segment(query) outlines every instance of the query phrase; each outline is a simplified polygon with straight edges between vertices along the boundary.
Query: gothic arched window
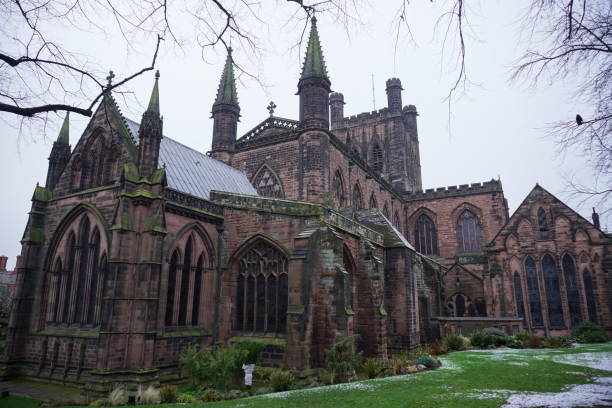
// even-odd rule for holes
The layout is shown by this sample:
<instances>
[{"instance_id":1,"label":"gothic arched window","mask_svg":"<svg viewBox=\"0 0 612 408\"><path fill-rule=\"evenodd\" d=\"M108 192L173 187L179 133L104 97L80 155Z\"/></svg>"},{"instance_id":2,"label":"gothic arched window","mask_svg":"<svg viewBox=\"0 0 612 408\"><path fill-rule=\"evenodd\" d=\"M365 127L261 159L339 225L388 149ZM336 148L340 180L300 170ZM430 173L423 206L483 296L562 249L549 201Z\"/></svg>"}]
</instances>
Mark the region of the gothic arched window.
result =
<instances>
[{"instance_id":1,"label":"gothic arched window","mask_svg":"<svg viewBox=\"0 0 612 408\"><path fill-rule=\"evenodd\" d=\"M576 272L575 264L573 259L569 254L565 254L562 260L563 272L565 280L566 291L572 328L578 326L582 320L580 308L580 303Z\"/></svg>"},{"instance_id":2,"label":"gothic arched window","mask_svg":"<svg viewBox=\"0 0 612 408\"><path fill-rule=\"evenodd\" d=\"M377 209L378 207L377 201L375 196L373 193L370 197L369 204L369 208L372 209Z\"/></svg>"},{"instance_id":3,"label":"gothic arched window","mask_svg":"<svg viewBox=\"0 0 612 408\"><path fill-rule=\"evenodd\" d=\"M531 315L532 326L539 327L543 326L543 321L541 307L541 303L538 278L536 268L536 264L532 257L527 257L524 263L525 273L527 283L528 297Z\"/></svg>"},{"instance_id":4,"label":"gothic arched window","mask_svg":"<svg viewBox=\"0 0 612 408\"><path fill-rule=\"evenodd\" d=\"M358 184L355 184L353 191L352 204L352 205L354 209L362 209L364 208L362 194Z\"/></svg>"},{"instance_id":5,"label":"gothic arched window","mask_svg":"<svg viewBox=\"0 0 612 408\"><path fill-rule=\"evenodd\" d=\"M88 215L84 214L73 222L78 226L71 228L67 239L60 239L60 243L54 251L64 254L64 263L58 257L46 278L46 298L43 303L45 309L46 322L85 325L94 325L99 323L100 294L104 280L106 267L106 256L102 255L102 248L100 230L94 225L93 229Z\"/></svg>"},{"instance_id":6,"label":"gothic arched window","mask_svg":"<svg viewBox=\"0 0 612 408\"><path fill-rule=\"evenodd\" d=\"M334 193L335 199L339 207L346 207L346 199L343 178L341 173L338 169L333 177L332 184L332 188Z\"/></svg>"},{"instance_id":7,"label":"gothic arched window","mask_svg":"<svg viewBox=\"0 0 612 408\"><path fill-rule=\"evenodd\" d=\"M389 221L390 217L390 213L387 202L386 204L385 202L383 209L383 214Z\"/></svg>"},{"instance_id":8,"label":"gothic arched window","mask_svg":"<svg viewBox=\"0 0 612 408\"><path fill-rule=\"evenodd\" d=\"M415 243L417 251L426 255L438 255L437 236L436 226L429 216L422 214L416 221L414 236L415 236Z\"/></svg>"},{"instance_id":9,"label":"gothic arched window","mask_svg":"<svg viewBox=\"0 0 612 408\"><path fill-rule=\"evenodd\" d=\"M166 300L165 321L166 326L196 326L203 323L201 315L201 306L205 291L204 278L206 260L204 240L197 234L191 233L187 239L182 252L182 259L178 248L173 251L170 261L168 272L168 280Z\"/></svg>"},{"instance_id":10,"label":"gothic arched window","mask_svg":"<svg viewBox=\"0 0 612 408\"><path fill-rule=\"evenodd\" d=\"M376 141L373 145L372 150L371 165L373 169L377 172L382 172L383 170L383 154L382 150L377 142Z\"/></svg>"},{"instance_id":11,"label":"gothic arched window","mask_svg":"<svg viewBox=\"0 0 612 408\"><path fill-rule=\"evenodd\" d=\"M482 252L481 233L477 217L469 210L465 210L460 216L457 223L457 235L458 253L478 253Z\"/></svg>"},{"instance_id":12,"label":"gothic arched window","mask_svg":"<svg viewBox=\"0 0 612 408\"><path fill-rule=\"evenodd\" d=\"M288 302L288 270L287 259L279 250L264 242L262 242L249 250L240 260L238 266L236 301L236 317L235 324L237 330L262 333L284 333L286 329L286 318Z\"/></svg>"},{"instance_id":13,"label":"gothic arched window","mask_svg":"<svg viewBox=\"0 0 612 408\"><path fill-rule=\"evenodd\" d=\"M546 296L548 305L549 323L552 328L562 328L564 325L563 312L559 282L559 276L555 260L547 253L542 260L542 268L545 285Z\"/></svg>"},{"instance_id":14,"label":"gothic arched window","mask_svg":"<svg viewBox=\"0 0 612 408\"><path fill-rule=\"evenodd\" d=\"M395 227L398 231L401 229L401 220L398 212L396 210L393 217L393 223Z\"/></svg>"},{"instance_id":15,"label":"gothic arched window","mask_svg":"<svg viewBox=\"0 0 612 408\"><path fill-rule=\"evenodd\" d=\"M514 288L515 298L517 313L519 317L524 318L525 316L524 307L524 303L520 276L518 272L515 272L513 277L514 283Z\"/></svg>"},{"instance_id":16,"label":"gothic arched window","mask_svg":"<svg viewBox=\"0 0 612 408\"><path fill-rule=\"evenodd\" d=\"M586 268L583 272L583 280L586 300L587 302L587 308L589 316L590 321L597 324L598 322L596 303L595 294L595 282L590 272Z\"/></svg>"},{"instance_id":17,"label":"gothic arched window","mask_svg":"<svg viewBox=\"0 0 612 408\"><path fill-rule=\"evenodd\" d=\"M283 189L279 180L276 176L268 167L264 165L259 171L254 179L253 184L257 191L259 195L267 197L282 198L284 197Z\"/></svg>"},{"instance_id":18,"label":"gothic arched window","mask_svg":"<svg viewBox=\"0 0 612 408\"><path fill-rule=\"evenodd\" d=\"M550 238L550 232L548 227L548 223L546 217L546 213L544 209L543 208L539 208L538 213L538 222L539 234L539 238L543 240L546 240Z\"/></svg>"}]
</instances>

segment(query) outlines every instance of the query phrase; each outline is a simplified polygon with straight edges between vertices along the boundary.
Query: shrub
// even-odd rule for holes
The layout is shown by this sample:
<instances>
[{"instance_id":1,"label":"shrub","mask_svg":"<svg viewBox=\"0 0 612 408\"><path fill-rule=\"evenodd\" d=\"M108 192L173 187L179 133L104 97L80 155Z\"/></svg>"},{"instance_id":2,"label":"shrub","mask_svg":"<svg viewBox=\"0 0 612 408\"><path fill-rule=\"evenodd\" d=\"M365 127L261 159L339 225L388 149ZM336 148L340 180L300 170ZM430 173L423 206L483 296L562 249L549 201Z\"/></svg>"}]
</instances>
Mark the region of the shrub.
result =
<instances>
[{"instance_id":1,"label":"shrub","mask_svg":"<svg viewBox=\"0 0 612 408\"><path fill-rule=\"evenodd\" d=\"M325 352L325 362L328 369L332 374L332 382L348 380L349 377L354 374L356 369L360 366L362 359L361 353L356 353L355 351L354 342L356 338L355 336L351 336L333 345L331 349Z\"/></svg>"},{"instance_id":2,"label":"shrub","mask_svg":"<svg viewBox=\"0 0 612 408\"><path fill-rule=\"evenodd\" d=\"M556 347L561 348L570 348L574 342L574 338L571 336L559 336L555 338L556 343Z\"/></svg>"},{"instance_id":3,"label":"shrub","mask_svg":"<svg viewBox=\"0 0 612 408\"><path fill-rule=\"evenodd\" d=\"M126 390L122 386L118 386L109 393L108 400L109 404L112 406L126 405L128 401L128 394Z\"/></svg>"},{"instance_id":4,"label":"shrub","mask_svg":"<svg viewBox=\"0 0 612 408\"><path fill-rule=\"evenodd\" d=\"M270 377L270 385L274 392L285 391L290 389L294 381L294 377L292 373L288 371L276 370Z\"/></svg>"},{"instance_id":5,"label":"shrub","mask_svg":"<svg viewBox=\"0 0 612 408\"><path fill-rule=\"evenodd\" d=\"M507 340L506 345L511 348L523 348L524 346L524 342L515 336L511 336L507 338Z\"/></svg>"},{"instance_id":6,"label":"shrub","mask_svg":"<svg viewBox=\"0 0 612 408\"><path fill-rule=\"evenodd\" d=\"M325 385L332 385L333 383L334 378L333 374L327 371L326 371L319 374L319 381Z\"/></svg>"},{"instance_id":7,"label":"shrub","mask_svg":"<svg viewBox=\"0 0 612 408\"><path fill-rule=\"evenodd\" d=\"M160 388L160 397L161 403L171 403L175 402L177 394L177 387L173 385L166 385Z\"/></svg>"},{"instance_id":8,"label":"shrub","mask_svg":"<svg viewBox=\"0 0 612 408\"><path fill-rule=\"evenodd\" d=\"M447 354L448 350L446 344L442 343L444 342L435 341L431 346L431 354L434 355L440 355Z\"/></svg>"},{"instance_id":9,"label":"shrub","mask_svg":"<svg viewBox=\"0 0 612 408\"><path fill-rule=\"evenodd\" d=\"M194 396L190 394L184 393L182 393L177 396L176 401L178 403L193 403L197 402L197 398Z\"/></svg>"},{"instance_id":10,"label":"shrub","mask_svg":"<svg viewBox=\"0 0 612 408\"><path fill-rule=\"evenodd\" d=\"M206 389L202 394L202 400L205 402L212 402L221 400L222 397L214 390L212 389Z\"/></svg>"},{"instance_id":11,"label":"shrub","mask_svg":"<svg viewBox=\"0 0 612 408\"><path fill-rule=\"evenodd\" d=\"M446 346L448 350L455 351L459 351L464 350L468 347L464 337L456 334L450 334L444 338L443 342Z\"/></svg>"},{"instance_id":12,"label":"shrub","mask_svg":"<svg viewBox=\"0 0 612 408\"><path fill-rule=\"evenodd\" d=\"M376 358L368 358L363 362L362 367L364 374L370 379L377 378L381 371L383 366L381 360Z\"/></svg>"},{"instance_id":13,"label":"shrub","mask_svg":"<svg viewBox=\"0 0 612 408\"><path fill-rule=\"evenodd\" d=\"M180 356L181 369L183 376L187 377L191 386L195 386L198 382L208 380L209 378L209 370L212 357L211 350L208 348L198 349L198 345L190 345Z\"/></svg>"},{"instance_id":14,"label":"shrub","mask_svg":"<svg viewBox=\"0 0 612 408\"><path fill-rule=\"evenodd\" d=\"M526 332L519 332L514 335L514 336L517 340L521 341L526 345L527 345L530 338L530 334Z\"/></svg>"},{"instance_id":15,"label":"shrub","mask_svg":"<svg viewBox=\"0 0 612 408\"><path fill-rule=\"evenodd\" d=\"M582 343L600 343L607 342L608 338L605 333L603 329L598 325L589 321L585 321L578 326L574 329L573 334L577 342Z\"/></svg>"},{"instance_id":16,"label":"shrub","mask_svg":"<svg viewBox=\"0 0 612 408\"><path fill-rule=\"evenodd\" d=\"M532 348L541 348L542 344L542 340L540 337L533 335L529 337L529 347Z\"/></svg>"},{"instance_id":17,"label":"shrub","mask_svg":"<svg viewBox=\"0 0 612 408\"><path fill-rule=\"evenodd\" d=\"M268 383L270 379L270 376L274 373L275 369L271 367L256 366L253 373L253 381L258 383L260 384L264 383Z\"/></svg>"},{"instance_id":18,"label":"shrub","mask_svg":"<svg viewBox=\"0 0 612 408\"><path fill-rule=\"evenodd\" d=\"M140 385L137 394L137 402L141 404L157 404L161 402L160 394L160 390L150 385L145 389Z\"/></svg>"},{"instance_id":19,"label":"shrub","mask_svg":"<svg viewBox=\"0 0 612 408\"><path fill-rule=\"evenodd\" d=\"M490 348L491 346L496 347L506 344L507 337L505 333L501 330L496 328L486 328L480 331L475 331L472 335L470 339L473 346L481 348Z\"/></svg>"},{"instance_id":20,"label":"shrub","mask_svg":"<svg viewBox=\"0 0 612 408\"><path fill-rule=\"evenodd\" d=\"M263 343L250 340L243 340L238 343L238 347L243 353L243 364L256 364L262 351L267 346Z\"/></svg>"},{"instance_id":21,"label":"shrub","mask_svg":"<svg viewBox=\"0 0 612 408\"><path fill-rule=\"evenodd\" d=\"M108 400L103 398L104 399L99 399L94 401L89 404L89 406L94 407L102 407L110 405Z\"/></svg>"},{"instance_id":22,"label":"shrub","mask_svg":"<svg viewBox=\"0 0 612 408\"><path fill-rule=\"evenodd\" d=\"M436 366L436 361L432 358L434 357L427 355L429 356L423 356L419 358L416 362L416 364L421 365L422 365L428 368L432 368Z\"/></svg>"}]
</instances>

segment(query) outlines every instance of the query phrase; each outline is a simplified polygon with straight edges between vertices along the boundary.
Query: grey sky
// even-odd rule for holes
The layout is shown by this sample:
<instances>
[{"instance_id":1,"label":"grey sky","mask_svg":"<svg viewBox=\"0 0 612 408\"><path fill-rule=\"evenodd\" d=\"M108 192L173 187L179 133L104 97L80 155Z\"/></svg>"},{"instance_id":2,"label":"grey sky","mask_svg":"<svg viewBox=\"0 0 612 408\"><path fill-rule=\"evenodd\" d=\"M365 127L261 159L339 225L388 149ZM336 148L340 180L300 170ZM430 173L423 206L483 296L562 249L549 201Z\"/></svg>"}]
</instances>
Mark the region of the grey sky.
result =
<instances>
[{"instance_id":1,"label":"grey sky","mask_svg":"<svg viewBox=\"0 0 612 408\"><path fill-rule=\"evenodd\" d=\"M373 110L371 75L374 74L376 109L386 106L385 80L393 76L400 77L404 88L403 103L416 105L419 113L419 132L423 185L428 188L479 182L500 176L512 213L537 182L562 199L567 199L562 174L577 173L582 180L588 179L585 160L577 155L557 157L552 141L543 137L546 124L556 120L572 118L581 110L571 98L569 84L560 82L533 90L524 85L508 82L510 67L524 48L516 21L526 1L488 1L472 12L471 21L475 38L468 39L467 60L468 75L474 84L469 87L467 94L453 102L450 133L448 127L448 106L444 100L456 76L455 61L450 54L441 56L442 31L435 35L433 27L440 11L439 5L424 1L411 2L412 27L417 46L401 40L394 59L393 33L390 23L395 12L391 0L373 2L388 5L377 9L365 7L362 17L366 24L352 29L349 37L343 28L326 16L319 16L319 31L333 90L345 94L345 116ZM198 47L187 47L181 51L166 41L159 57L161 110L164 117L164 134L201 151L210 150L212 126L210 113L225 56L221 50L207 54L209 61L203 63ZM46 137L19 135L14 118L4 115L0 124L0 177L3 195L0 217L0 253L8 255L11 266L20 250L19 241L26 223L32 192L37 181L45 184L48 153L61 124L58 120L48 126ZM271 99L278 107L274 115L298 119L298 99L295 95L302 59L291 46L299 39L299 26L283 26L284 15L278 15L273 25L250 28L263 40L267 52L259 65L252 65L267 86L263 87L243 76L238 88L242 116L238 134L244 134L267 116L266 107ZM149 62L150 47L141 46L142 56L132 51L127 58L125 44L119 36L110 34L105 39L98 35L60 28L71 47L94 58L103 68L113 69L119 77ZM135 79L131 87L143 105L148 98L153 82L153 73ZM87 123L87 118L71 115L70 140L73 148ZM133 103L128 107L119 95L117 99L127 117L139 121L144 108ZM584 206L579 212L590 220L591 208ZM237 51L238 62L245 55ZM567 201L576 208L576 201Z\"/></svg>"}]
</instances>

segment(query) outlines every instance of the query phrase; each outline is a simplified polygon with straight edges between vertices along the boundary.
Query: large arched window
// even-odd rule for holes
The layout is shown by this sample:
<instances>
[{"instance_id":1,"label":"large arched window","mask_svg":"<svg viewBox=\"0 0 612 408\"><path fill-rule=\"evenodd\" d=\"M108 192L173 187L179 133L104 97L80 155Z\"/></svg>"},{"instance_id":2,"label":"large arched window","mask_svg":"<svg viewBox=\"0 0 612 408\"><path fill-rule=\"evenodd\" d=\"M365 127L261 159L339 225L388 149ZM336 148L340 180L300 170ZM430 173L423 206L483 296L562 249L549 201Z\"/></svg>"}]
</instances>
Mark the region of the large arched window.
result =
<instances>
[{"instance_id":1,"label":"large arched window","mask_svg":"<svg viewBox=\"0 0 612 408\"><path fill-rule=\"evenodd\" d=\"M417 251L426 255L438 255L437 236L436 226L429 216L423 214L419 216L416 222L414 235L415 237L415 243Z\"/></svg>"},{"instance_id":2,"label":"large arched window","mask_svg":"<svg viewBox=\"0 0 612 408\"><path fill-rule=\"evenodd\" d=\"M378 172L382 172L383 170L383 154L382 150L377 142L374 142L372 149L371 158L371 165L374 170Z\"/></svg>"},{"instance_id":3,"label":"large arched window","mask_svg":"<svg viewBox=\"0 0 612 408\"><path fill-rule=\"evenodd\" d=\"M355 184L353 190L352 205L354 209L364 209L362 193L358 184Z\"/></svg>"},{"instance_id":4,"label":"large arched window","mask_svg":"<svg viewBox=\"0 0 612 408\"><path fill-rule=\"evenodd\" d=\"M186 239L182 239L172 253L168 267L168 276L165 315L165 325L171 327L197 326L204 324L202 316L204 312L202 307L205 295L211 288L204 287L207 259L205 253L210 250L201 234L189 232Z\"/></svg>"},{"instance_id":5,"label":"large arched window","mask_svg":"<svg viewBox=\"0 0 612 408\"><path fill-rule=\"evenodd\" d=\"M64 263L55 255L51 259L56 259L54 266L50 269L45 281L46 291L46 298L44 302L46 322L51 323L75 325L99 325L99 316L101 296L107 263L102 244L99 228L94 223L93 228L88 213L75 218L73 222L76 227L68 228L68 238L60 238L59 245L54 249L55 254L63 254Z\"/></svg>"},{"instance_id":6,"label":"large arched window","mask_svg":"<svg viewBox=\"0 0 612 408\"><path fill-rule=\"evenodd\" d=\"M378 207L377 201L375 196L372 192L372 194L370 197L369 204L369 208L372 209L377 209Z\"/></svg>"},{"instance_id":7,"label":"large arched window","mask_svg":"<svg viewBox=\"0 0 612 408\"><path fill-rule=\"evenodd\" d=\"M538 213L538 219L539 237L540 239L545 240L550 239L550 231L548 225L548 223L546 217L546 213L544 209L543 208L539 208Z\"/></svg>"},{"instance_id":8,"label":"large arched window","mask_svg":"<svg viewBox=\"0 0 612 408\"><path fill-rule=\"evenodd\" d=\"M538 278L536 268L536 264L532 257L527 257L524 263L525 273L527 284L528 296L532 326L537 327L543 326L543 322Z\"/></svg>"},{"instance_id":9,"label":"large arched window","mask_svg":"<svg viewBox=\"0 0 612 408\"><path fill-rule=\"evenodd\" d=\"M346 198L344 184L342 175L340 171L341 170L337 170L334 175L332 182L332 187L334 194L336 202L339 207L346 207Z\"/></svg>"},{"instance_id":10,"label":"large arched window","mask_svg":"<svg viewBox=\"0 0 612 408\"><path fill-rule=\"evenodd\" d=\"M237 330L241 331L263 333L284 333L286 329L286 318L288 302L288 268L286 256L278 250L267 243L261 242L246 252L239 261L237 281L235 326Z\"/></svg>"},{"instance_id":11,"label":"large arched window","mask_svg":"<svg viewBox=\"0 0 612 408\"><path fill-rule=\"evenodd\" d=\"M586 269L584 269L583 274L583 280L588 313L589 315L589 320L594 323L598 323L597 310L596 306L595 291L595 282L590 272Z\"/></svg>"},{"instance_id":12,"label":"large arched window","mask_svg":"<svg viewBox=\"0 0 612 408\"><path fill-rule=\"evenodd\" d=\"M465 210L460 216L457 223L457 235L458 253L478 253L482 252L481 232L477 217L469 210Z\"/></svg>"},{"instance_id":13,"label":"large arched window","mask_svg":"<svg viewBox=\"0 0 612 408\"><path fill-rule=\"evenodd\" d=\"M272 171L268 167L264 165L258 172L253 181L253 185L257 191L259 195L267 197L283 198L284 196L283 190L280 181Z\"/></svg>"},{"instance_id":14,"label":"large arched window","mask_svg":"<svg viewBox=\"0 0 612 408\"><path fill-rule=\"evenodd\" d=\"M555 260L547 253L542 260L542 268L545 285L546 297L548 305L549 325L550 323L551 328L560 328L564 327L563 310L562 306L559 282L559 276Z\"/></svg>"},{"instance_id":15,"label":"large arched window","mask_svg":"<svg viewBox=\"0 0 612 408\"><path fill-rule=\"evenodd\" d=\"M579 291L577 281L575 264L573 259L569 254L565 254L562 260L563 271L565 282L567 298L571 322L571 326L575 327L581 323L582 319L580 308Z\"/></svg>"},{"instance_id":16,"label":"large arched window","mask_svg":"<svg viewBox=\"0 0 612 408\"><path fill-rule=\"evenodd\" d=\"M523 293L522 289L520 276L518 272L514 272L513 278L514 284L515 301L516 305L517 313L519 317L523 318L525 317L524 306Z\"/></svg>"}]
</instances>

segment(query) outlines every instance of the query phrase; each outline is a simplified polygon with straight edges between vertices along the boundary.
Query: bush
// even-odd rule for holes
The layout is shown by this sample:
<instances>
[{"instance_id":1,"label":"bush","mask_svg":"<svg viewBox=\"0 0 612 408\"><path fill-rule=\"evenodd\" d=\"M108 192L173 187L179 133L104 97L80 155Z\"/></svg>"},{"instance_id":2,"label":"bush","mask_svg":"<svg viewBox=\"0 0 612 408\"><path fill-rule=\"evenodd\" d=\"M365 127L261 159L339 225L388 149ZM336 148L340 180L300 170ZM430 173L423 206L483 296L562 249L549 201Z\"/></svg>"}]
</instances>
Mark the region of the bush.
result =
<instances>
[{"instance_id":1,"label":"bush","mask_svg":"<svg viewBox=\"0 0 612 408\"><path fill-rule=\"evenodd\" d=\"M160 390L150 385L145 389L141 386L139 386L136 399L139 404L157 404L161 402L160 394Z\"/></svg>"},{"instance_id":2,"label":"bush","mask_svg":"<svg viewBox=\"0 0 612 408\"><path fill-rule=\"evenodd\" d=\"M594 323L586 321L574 329L573 334L577 342L582 343L600 343L607 342L608 338L605 333L602 327Z\"/></svg>"},{"instance_id":3,"label":"bush","mask_svg":"<svg viewBox=\"0 0 612 408\"><path fill-rule=\"evenodd\" d=\"M434 360L432 356L426 355L428 356L423 356L419 358L416 362L417 365L422 365L428 368L432 368L436 366L436 360Z\"/></svg>"},{"instance_id":4,"label":"bush","mask_svg":"<svg viewBox=\"0 0 612 408\"><path fill-rule=\"evenodd\" d=\"M197 398L194 396L190 394L184 393L177 395L176 402L179 403L193 403L197 402Z\"/></svg>"},{"instance_id":5,"label":"bush","mask_svg":"<svg viewBox=\"0 0 612 408\"><path fill-rule=\"evenodd\" d=\"M447 349L451 351L459 351L467 349L467 342L465 338L459 335L455 334L450 334L443 339L443 343L445 344Z\"/></svg>"},{"instance_id":6,"label":"bush","mask_svg":"<svg viewBox=\"0 0 612 408\"><path fill-rule=\"evenodd\" d=\"M238 348L242 351L244 360L243 359L243 364L255 364L259 361L259 356L266 346L266 344L250 340L243 340L238 343Z\"/></svg>"},{"instance_id":7,"label":"bush","mask_svg":"<svg viewBox=\"0 0 612 408\"><path fill-rule=\"evenodd\" d=\"M190 345L180 356L181 369L183 376L187 377L191 386L195 386L198 382L202 381L209 380L209 371L212 358L211 350L208 348L198 349L198 345Z\"/></svg>"},{"instance_id":8,"label":"bush","mask_svg":"<svg viewBox=\"0 0 612 408\"><path fill-rule=\"evenodd\" d=\"M540 337L533 335L529 337L529 347L537 349L537 348L541 348L542 344L542 340Z\"/></svg>"},{"instance_id":9,"label":"bush","mask_svg":"<svg viewBox=\"0 0 612 408\"><path fill-rule=\"evenodd\" d=\"M110 405L108 400L103 398L104 399L99 399L94 401L89 404L89 406L94 407L101 407L108 406Z\"/></svg>"},{"instance_id":10,"label":"bush","mask_svg":"<svg viewBox=\"0 0 612 408\"><path fill-rule=\"evenodd\" d=\"M381 360L376 358L368 358L363 362L362 367L364 374L370 379L377 378L380 373L382 369L383 365Z\"/></svg>"},{"instance_id":11,"label":"bush","mask_svg":"<svg viewBox=\"0 0 612 408\"><path fill-rule=\"evenodd\" d=\"M177 391L177 387L173 385L166 385L160 388L160 397L161 403L172 403L176 401Z\"/></svg>"},{"instance_id":12,"label":"bush","mask_svg":"<svg viewBox=\"0 0 612 408\"><path fill-rule=\"evenodd\" d=\"M219 401L223 398L214 390L212 389L206 389L202 394L202 400L205 402L210 402Z\"/></svg>"},{"instance_id":13,"label":"bush","mask_svg":"<svg viewBox=\"0 0 612 408\"><path fill-rule=\"evenodd\" d=\"M332 374L332 382L349 380L347 379L354 374L356 369L360 366L362 359L361 353L356 353L354 346L355 336L351 336L333 345L331 349L325 352L325 362L328 369Z\"/></svg>"},{"instance_id":14,"label":"bush","mask_svg":"<svg viewBox=\"0 0 612 408\"><path fill-rule=\"evenodd\" d=\"M319 374L319 381L325 385L332 385L333 383L334 378L333 374L327 371L326 371Z\"/></svg>"},{"instance_id":15,"label":"bush","mask_svg":"<svg viewBox=\"0 0 612 408\"><path fill-rule=\"evenodd\" d=\"M447 354L448 350L447 346L443 342L437 341L435 341L431 346L431 354L434 355L440 355Z\"/></svg>"},{"instance_id":16,"label":"bush","mask_svg":"<svg viewBox=\"0 0 612 408\"><path fill-rule=\"evenodd\" d=\"M270 367L256 366L253 373L253 381L260 384L268 383L270 380L271 375L275 372L275 368Z\"/></svg>"},{"instance_id":17,"label":"bush","mask_svg":"<svg viewBox=\"0 0 612 408\"><path fill-rule=\"evenodd\" d=\"M473 346L481 348L494 348L506 344L507 338L506 334L502 330L495 328L486 328L484 329L473 333L470 339Z\"/></svg>"},{"instance_id":18,"label":"bush","mask_svg":"<svg viewBox=\"0 0 612 408\"><path fill-rule=\"evenodd\" d=\"M121 386L117 387L111 391L108 397L108 401L111 406L115 406L126 405L128 401L128 395L126 389Z\"/></svg>"},{"instance_id":19,"label":"bush","mask_svg":"<svg viewBox=\"0 0 612 408\"><path fill-rule=\"evenodd\" d=\"M573 338L569 336L560 336L556 337L553 337L542 340L541 346L545 348L567 348L571 347L573 342Z\"/></svg>"},{"instance_id":20,"label":"bush","mask_svg":"<svg viewBox=\"0 0 612 408\"><path fill-rule=\"evenodd\" d=\"M511 348L523 348L524 346L524 342L515 336L511 336L507 338L507 340L506 345Z\"/></svg>"},{"instance_id":21,"label":"bush","mask_svg":"<svg viewBox=\"0 0 612 408\"><path fill-rule=\"evenodd\" d=\"M294 381L294 377L292 373L288 371L276 370L270 377L270 385L274 392L285 391L290 389Z\"/></svg>"}]
</instances>

